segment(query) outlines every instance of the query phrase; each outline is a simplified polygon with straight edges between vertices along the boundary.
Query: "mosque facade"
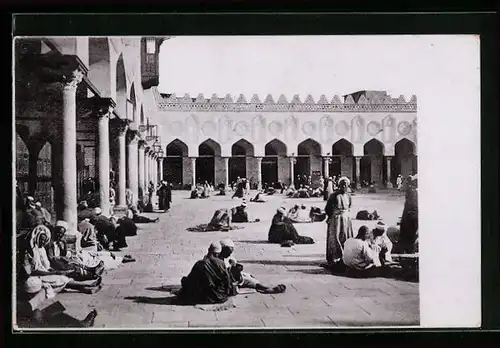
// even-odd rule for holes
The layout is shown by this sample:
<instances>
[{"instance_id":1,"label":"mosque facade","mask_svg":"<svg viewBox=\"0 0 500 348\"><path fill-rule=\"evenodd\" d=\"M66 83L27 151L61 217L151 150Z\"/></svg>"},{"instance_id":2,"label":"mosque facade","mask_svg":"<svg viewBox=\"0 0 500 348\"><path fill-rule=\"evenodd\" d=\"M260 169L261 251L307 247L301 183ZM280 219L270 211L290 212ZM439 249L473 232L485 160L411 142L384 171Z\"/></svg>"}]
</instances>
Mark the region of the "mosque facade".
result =
<instances>
[{"instance_id":1,"label":"mosque facade","mask_svg":"<svg viewBox=\"0 0 500 348\"><path fill-rule=\"evenodd\" d=\"M359 186L362 182L373 183L378 186L393 186L399 173L406 177L417 172L417 100L415 95L406 101L403 95L395 99L383 91L360 91L344 96L334 96L330 99L323 95L316 102L310 94L302 102L297 94L289 101L283 94L277 98L269 95L262 101L257 94L247 101L244 95L220 97L214 94L210 97L167 94L160 93L155 87L147 91L148 105L153 106L163 142L166 146L163 164L165 179L184 187L206 181L215 185L231 183L238 177L247 177L255 188L280 181L289 186L297 175L316 177L347 176Z\"/></svg>"}]
</instances>

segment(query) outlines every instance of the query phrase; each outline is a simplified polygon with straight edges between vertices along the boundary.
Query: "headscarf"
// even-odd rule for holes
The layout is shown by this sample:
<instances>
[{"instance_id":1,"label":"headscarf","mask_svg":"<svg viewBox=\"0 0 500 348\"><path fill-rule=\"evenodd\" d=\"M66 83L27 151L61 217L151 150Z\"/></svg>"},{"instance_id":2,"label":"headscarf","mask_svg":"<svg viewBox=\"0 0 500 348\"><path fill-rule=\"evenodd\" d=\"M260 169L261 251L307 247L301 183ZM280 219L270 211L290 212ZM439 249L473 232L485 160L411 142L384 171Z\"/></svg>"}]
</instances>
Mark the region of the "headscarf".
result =
<instances>
[{"instance_id":1,"label":"headscarf","mask_svg":"<svg viewBox=\"0 0 500 348\"><path fill-rule=\"evenodd\" d=\"M348 188L350 186L350 182L349 178L348 178L345 176L344 176L342 177L338 180L338 184L339 186L341 182L344 181L345 181Z\"/></svg>"},{"instance_id":2,"label":"headscarf","mask_svg":"<svg viewBox=\"0 0 500 348\"><path fill-rule=\"evenodd\" d=\"M286 209L285 207L281 207L277 209L277 212L283 215L287 214L286 213Z\"/></svg>"},{"instance_id":3,"label":"headscarf","mask_svg":"<svg viewBox=\"0 0 500 348\"><path fill-rule=\"evenodd\" d=\"M43 247L46 245L40 245L40 239L44 234L47 238L46 239L46 243L49 243L51 239L51 233L49 229L46 226L42 225L37 225L28 235L30 248L33 249Z\"/></svg>"}]
</instances>

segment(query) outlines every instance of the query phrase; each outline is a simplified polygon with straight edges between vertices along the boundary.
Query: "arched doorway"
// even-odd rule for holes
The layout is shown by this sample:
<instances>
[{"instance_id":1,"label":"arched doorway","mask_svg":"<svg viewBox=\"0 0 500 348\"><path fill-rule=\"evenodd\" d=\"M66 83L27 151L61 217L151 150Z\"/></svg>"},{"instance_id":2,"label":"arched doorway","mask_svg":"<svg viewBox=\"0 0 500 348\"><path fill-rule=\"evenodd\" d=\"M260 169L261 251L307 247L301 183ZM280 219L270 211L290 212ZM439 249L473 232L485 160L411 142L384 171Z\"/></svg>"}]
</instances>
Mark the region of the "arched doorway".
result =
<instances>
[{"instance_id":1,"label":"arched doorway","mask_svg":"<svg viewBox=\"0 0 500 348\"><path fill-rule=\"evenodd\" d=\"M166 152L166 157L164 160L163 172L164 170L163 176L167 182L171 183L176 188L180 189L183 185L183 176L184 160L188 155L188 146L183 142L178 139L176 139L167 145Z\"/></svg>"},{"instance_id":2,"label":"arched doorway","mask_svg":"<svg viewBox=\"0 0 500 348\"><path fill-rule=\"evenodd\" d=\"M355 175L353 163L353 144L346 140L347 139L342 138L332 145L332 162L329 169L330 176L346 176L350 178L355 178Z\"/></svg>"},{"instance_id":3,"label":"arched doorway","mask_svg":"<svg viewBox=\"0 0 500 348\"><path fill-rule=\"evenodd\" d=\"M53 206L54 198L54 193L52 187L52 147L50 143L46 142L40 151L37 162L37 177L35 195L35 199L39 200L44 207L50 211L54 212Z\"/></svg>"},{"instance_id":4,"label":"arched doorway","mask_svg":"<svg viewBox=\"0 0 500 348\"><path fill-rule=\"evenodd\" d=\"M208 139L200 144L198 149L199 155L196 161L196 179L197 183L204 183L205 181L211 184L215 184L215 158L220 157L221 151L220 145L212 139Z\"/></svg>"},{"instance_id":5,"label":"arched doorway","mask_svg":"<svg viewBox=\"0 0 500 348\"><path fill-rule=\"evenodd\" d=\"M415 153L415 146L413 142L405 138L403 138L395 144L395 156L391 163L391 170L394 181L398 174L400 174L405 178L409 176L417 173L417 157Z\"/></svg>"},{"instance_id":6,"label":"arched doorway","mask_svg":"<svg viewBox=\"0 0 500 348\"><path fill-rule=\"evenodd\" d=\"M308 177L311 176L311 181L317 181L321 175L322 168L321 157L321 145L317 142L309 138L298 145L298 154L294 168L294 172L296 176L302 178L298 182L308 183Z\"/></svg>"},{"instance_id":7,"label":"arched doorway","mask_svg":"<svg viewBox=\"0 0 500 348\"><path fill-rule=\"evenodd\" d=\"M287 150L285 144L278 139L274 139L265 145L265 156L262 161L262 165L261 169L262 173L262 183L265 184L270 185L278 181L287 176L289 166L285 166L286 154Z\"/></svg>"},{"instance_id":8,"label":"arched doorway","mask_svg":"<svg viewBox=\"0 0 500 348\"><path fill-rule=\"evenodd\" d=\"M18 185L20 189L24 194L28 193L29 169L29 150L25 143L16 131L16 180Z\"/></svg>"},{"instance_id":9,"label":"arched doorway","mask_svg":"<svg viewBox=\"0 0 500 348\"><path fill-rule=\"evenodd\" d=\"M132 84L130 94L130 99L129 97L130 102L128 104L127 102L127 107L131 108L131 110L127 110L127 119L132 120L130 121L136 122L136 116L137 112L136 101L135 86L136 85Z\"/></svg>"},{"instance_id":10,"label":"arched doorway","mask_svg":"<svg viewBox=\"0 0 500 348\"><path fill-rule=\"evenodd\" d=\"M126 119L126 111L127 95L126 78L125 67L123 59L123 54L121 54L117 61L116 72L116 109L118 114L122 119Z\"/></svg>"},{"instance_id":11,"label":"arched doorway","mask_svg":"<svg viewBox=\"0 0 500 348\"><path fill-rule=\"evenodd\" d=\"M250 158L254 156L254 149L252 144L244 139L242 139L233 144L231 151L231 157L229 160L229 182L232 183L237 180L238 177L243 178L247 178L247 162Z\"/></svg>"},{"instance_id":12,"label":"arched doorway","mask_svg":"<svg viewBox=\"0 0 500 348\"><path fill-rule=\"evenodd\" d=\"M362 157L360 165L360 177L361 183L374 184L380 184L384 182L385 166L385 161L383 160L384 148L383 144L377 139L372 139L364 145L364 157Z\"/></svg>"}]
</instances>

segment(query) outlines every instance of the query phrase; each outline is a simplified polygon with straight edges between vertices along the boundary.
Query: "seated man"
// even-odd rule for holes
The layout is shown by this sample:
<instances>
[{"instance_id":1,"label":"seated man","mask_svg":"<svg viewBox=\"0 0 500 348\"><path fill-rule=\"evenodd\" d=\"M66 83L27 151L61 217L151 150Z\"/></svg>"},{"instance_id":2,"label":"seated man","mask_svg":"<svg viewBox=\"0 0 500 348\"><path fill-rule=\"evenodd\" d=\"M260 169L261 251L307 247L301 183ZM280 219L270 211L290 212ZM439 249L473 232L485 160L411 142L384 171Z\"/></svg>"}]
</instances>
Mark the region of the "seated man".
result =
<instances>
[{"instance_id":1,"label":"seated man","mask_svg":"<svg viewBox=\"0 0 500 348\"><path fill-rule=\"evenodd\" d=\"M242 223L249 222L248 214L246 210L248 205L244 201L241 205L231 209L232 215L232 222Z\"/></svg>"},{"instance_id":2,"label":"seated man","mask_svg":"<svg viewBox=\"0 0 500 348\"><path fill-rule=\"evenodd\" d=\"M281 244L286 242L290 242L297 244L314 244L314 240L310 237L304 236L300 236L293 225L291 220L285 216L286 209L284 207L280 207L277 211L272 220L271 226L268 235L268 241L271 243L277 243Z\"/></svg>"},{"instance_id":3,"label":"seated man","mask_svg":"<svg viewBox=\"0 0 500 348\"><path fill-rule=\"evenodd\" d=\"M306 205L300 205L302 206L294 205L296 206L292 207L288 213L288 218L294 223L299 223L312 222L312 221L309 214L306 209Z\"/></svg>"},{"instance_id":4,"label":"seated man","mask_svg":"<svg viewBox=\"0 0 500 348\"><path fill-rule=\"evenodd\" d=\"M223 261L219 258L219 254L222 250L222 246L218 242L214 242L209 247L207 255L201 260L196 262L188 276L182 278L181 281L182 288L178 294L179 299L188 304L208 304L223 303L227 301L230 296L236 295L236 287L231 278L225 266Z\"/></svg>"},{"instance_id":5,"label":"seated man","mask_svg":"<svg viewBox=\"0 0 500 348\"><path fill-rule=\"evenodd\" d=\"M347 272L354 276L367 277L372 277L377 275L378 273L376 269L381 266L376 250L374 250L369 242L372 236L367 226L361 226L356 237L347 239L344 245L344 250L342 260L347 269Z\"/></svg>"},{"instance_id":6,"label":"seated man","mask_svg":"<svg viewBox=\"0 0 500 348\"><path fill-rule=\"evenodd\" d=\"M228 209L220 209L216 210L211 220L207 226L205 231L227 231L231 229L231 217L229 213Z\"/></svg>"},{"instance_id":7,"label":"seated man","mask_svg":"<svg viewBox=\"0 0 500 348\"><path fill-rule=\"evenodd\" d=\"M282 284L272 287L261 284L258 280L248 273L243 272L243 266L237 262L233 255L234 249L234 242L230 239L226 239L220 242L222 249L219 256L224 262L225 266L228 270L232 279L236 284L238 288L247 288L254 289L261 293L271 294L282 293L286 291L286 286Z\"/></svg>"},{"instance_id":8,"label":"seated man","mask_svg":"<svg viewBox=\"0 0 500 348\"><path fill-rule=\"evenodd\" d=\"M379 222L373 231L372 231L374 239L373 244L378 248L380 248L380 260L382 264L391 263L393 262L391 254L393 248L393 244L388 236L386 232L386 227L383 222Z\"/></svg>"},{"instance_id":9,"label":"seated man","mask_svg":"<svg viewBox=\"0 0 500 348\"><path fill-rule=\"evenodd\" d=\"M311 219L312 222L319 222L324 221L326 217L326 213L319 208L320 207L313 207L315 206L311 207L309 215Z\"/></svg>"}]
</instances>

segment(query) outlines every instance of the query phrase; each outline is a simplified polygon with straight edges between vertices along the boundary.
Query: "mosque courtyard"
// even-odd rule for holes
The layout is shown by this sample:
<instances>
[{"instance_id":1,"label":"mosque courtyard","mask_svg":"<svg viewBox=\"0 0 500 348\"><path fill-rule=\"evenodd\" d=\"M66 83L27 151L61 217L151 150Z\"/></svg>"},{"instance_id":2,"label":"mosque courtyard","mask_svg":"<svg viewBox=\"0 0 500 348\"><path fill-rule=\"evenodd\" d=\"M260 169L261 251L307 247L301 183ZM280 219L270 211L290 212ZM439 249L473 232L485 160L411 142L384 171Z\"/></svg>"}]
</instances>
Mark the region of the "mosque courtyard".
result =
<instances>
[{"instance_id":1,"label":"mosque courtyard","mask_svg":"<svg viewBox=\"0 0 500 348\"><path fill-rule=\"evenodd\" d=\"M114 329L119 328L163 329L176 328L224 328L309 327L402 326L419 325L419 283L385 278L355 279L332 275L319 265L325 262L326 222L295 224L299 234L313 237L317 243L313 245L296 245L290 248L283 248L276 244L267 244L267 236L271 220L279 205L289 208L296 204L314 205L324 209L325 202L320 198L298 199L287 198L282 195L266 196L267 203L248 203L249 219L259 218L260 222L236 225L243 228L225 232L189 232L187 228L208 223L216 208L230 208L240 204L241 200L227 196L212 196L208 199L189 200L189 191L174 191L171 212L144 214L150 217L160 217L160 222L139 225L138 236L126 238L129 247L118 254L131 254L137 262L128 263L103 275L103 289L96 294L62 293L55 298L66 307L66 313L79 319L95 308L98 312L94 328ZM264 284L286 284L286 293L274 295L254 293L240 294L230 300L234 306L218 311L209 311L191 306L180 306L172 303L173 293L179 287L181 277L188 274L193 264L205 255L210 242L230 238L235 242L235 258L252 274ZM359 210L377 210L387 225L395 225L403 210L404 196L394 190L374 194L359 193L353 197L353 215ZM363 222L354 220L355 232Z\"/></svg>"}]
</instances>

